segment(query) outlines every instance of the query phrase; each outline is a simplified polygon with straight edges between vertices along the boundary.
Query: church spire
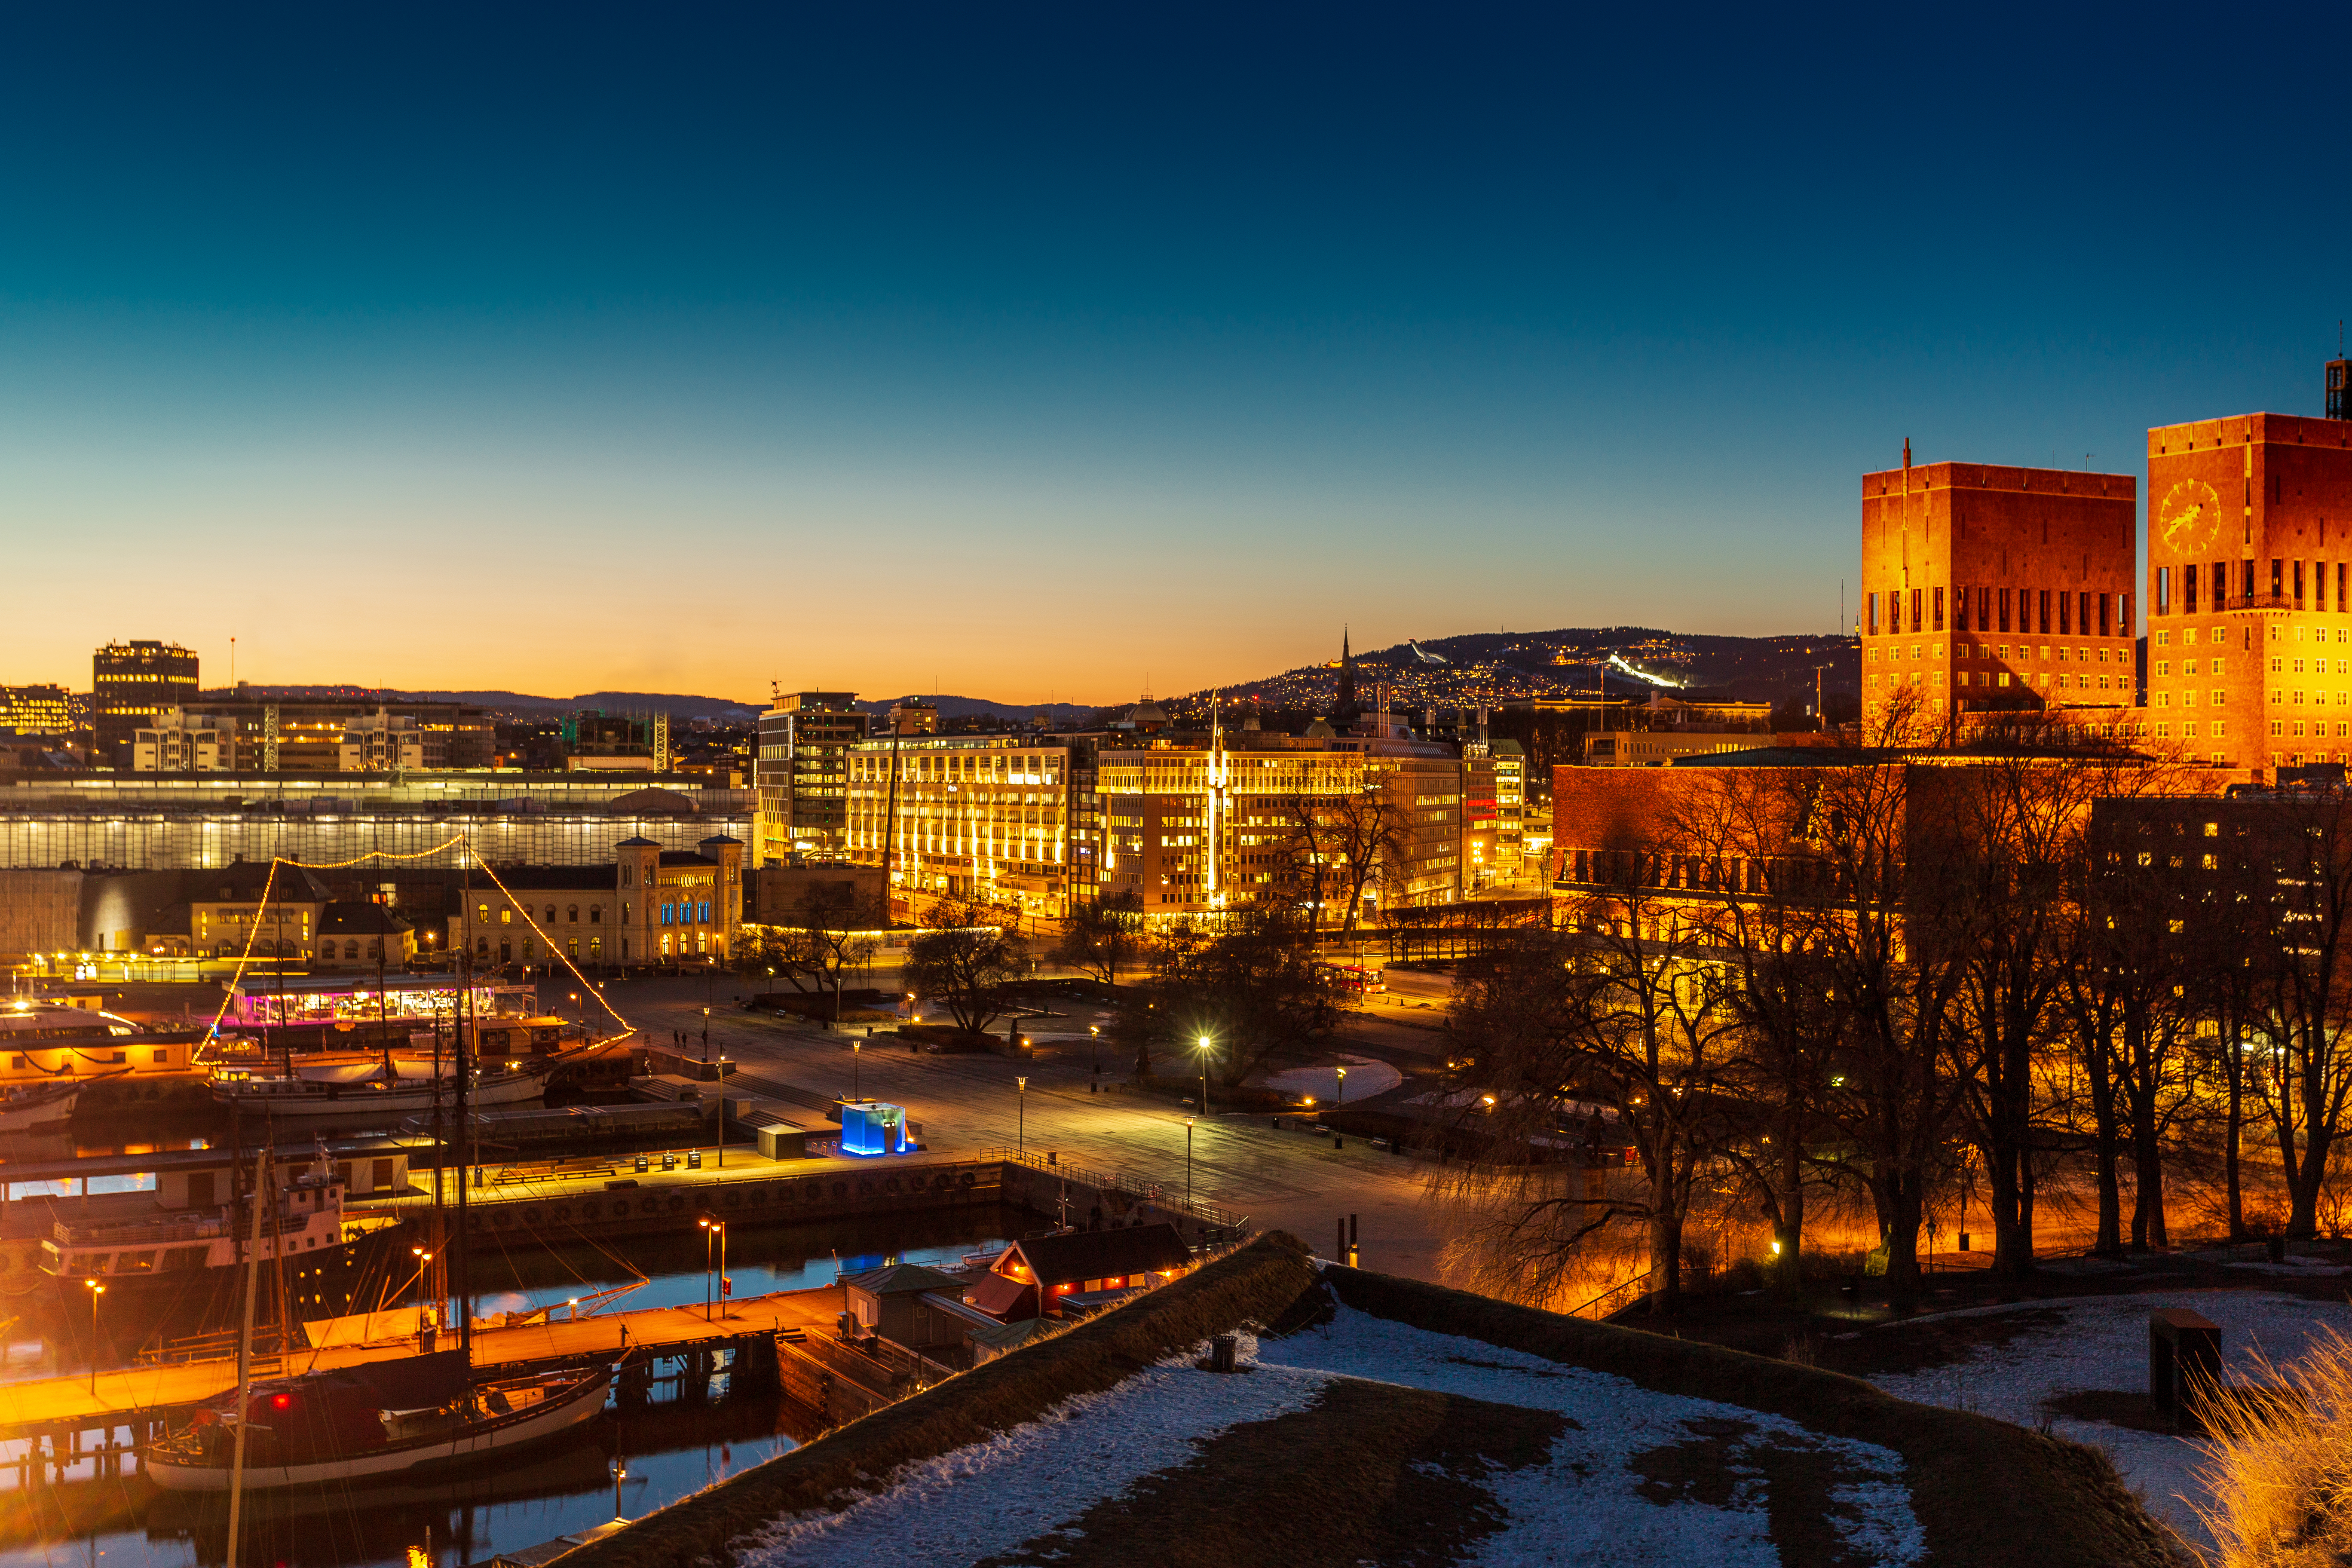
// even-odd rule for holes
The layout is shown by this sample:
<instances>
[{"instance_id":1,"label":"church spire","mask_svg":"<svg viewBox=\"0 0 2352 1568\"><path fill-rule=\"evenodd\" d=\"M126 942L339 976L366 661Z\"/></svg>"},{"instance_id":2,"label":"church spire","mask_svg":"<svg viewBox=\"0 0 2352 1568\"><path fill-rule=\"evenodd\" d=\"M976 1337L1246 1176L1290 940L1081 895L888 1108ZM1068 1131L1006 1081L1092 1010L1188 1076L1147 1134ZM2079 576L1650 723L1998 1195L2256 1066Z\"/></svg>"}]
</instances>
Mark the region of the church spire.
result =
<instances>
[{"instance_id":1,"label":"church spire","mask_svg":"<svg viewBox=\"0 0 2352 1568\"><path fill-rule=\"evenodd\" d=\"M1352 722L1360 715L1356 697L1355 678L1348 630L1343 625L1343 649L1332 718L1335 728Z\"/></svg>"}]
</instances>

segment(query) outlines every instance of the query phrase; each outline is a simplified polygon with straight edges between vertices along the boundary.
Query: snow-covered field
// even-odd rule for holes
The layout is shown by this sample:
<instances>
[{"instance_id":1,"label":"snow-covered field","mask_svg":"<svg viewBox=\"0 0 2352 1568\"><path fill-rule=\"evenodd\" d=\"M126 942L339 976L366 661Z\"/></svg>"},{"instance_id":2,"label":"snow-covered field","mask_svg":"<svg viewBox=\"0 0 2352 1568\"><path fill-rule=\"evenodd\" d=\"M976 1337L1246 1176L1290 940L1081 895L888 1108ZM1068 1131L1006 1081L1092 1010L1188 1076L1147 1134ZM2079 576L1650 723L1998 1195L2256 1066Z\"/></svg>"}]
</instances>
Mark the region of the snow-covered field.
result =
<instances>
[{"instance_id":1,"label":"snow-covered field","mask_svg":"<svg viewBox=\"0 0 2352 1568\"><path fill-rule=\"evenodd\" d=\"M1467 1339L1428 1332L1343 1309L1329 1326L1243 1351L1252 1373L1226 1377L1198 1370L1192 1356L1174 1358L1107 1392L1068 1401L1047 1417L877 1480L874 1492L845 1510L780 1520L744 1557L755 1568L831 1568L886 1560L907 1568L967 1563L1071 1527L1089 1508L1195 1456L1233 1426L1308 1408L1334 1376L1356 1377L1557 1413L1577 1424L1555 1443L1548 1463L1489 1475L1483 1483L1509 1517L1470 1560L1501 1568L1564 1563L1717 1568L1777 1565L1780 1559L1768 1536L1764 1470L1750 1460L1769 1445L1831 1458L1832 1525L1855 1560L1892 1565L1918 1562L1926 1547L1896 1454L1871 1445L1824 1437L1780 1418L1714 1402L1649 1393L1626 1381ZM1725 1502L1646 1496L1636 1458L1651 1450L1701 1448L1717 1443L1729 1480Z\"/></svg>"},{"instance_id":2,"label":"snow-covered field","mask_svg":"<svg viewBox=\"0 0 2352 1568\"><path fill-rule=\"evenodd\" d=\"M1345 1101L1361 1101L1398 1087L1403 1081L1401 1071L1390 1064L1368 1057L1346 1056L1339 1064L1294 1068L1267 1076L1265 1087L1293 1095L1312 1095L1318 1105L1328 1105L1341 1099L1336 1068L1341 1064L1347 1068Z\"/></svg>"},{"instance_id":3,"label":"snow-covered field","mask_svg":"<svg viewBox=\"0 0 2352 1568\"><path fill-rule=\"evenodd\" d=\"M841 1512L814 1513L779 1521L740 1559L750 1568L865 1568L880 1562L900 1568L950 1568L1013 1549L1072 1521L1148 1475L1185 1463L1205 1443L1231 1426L1306 1408L1327 1380L1318 1373L1269 1371L1251 1375L1221 1375L1197 1370L1192 1357L1180 1357L1129 1379L1110 1390L1066 1401L1047 1416L898 1472L862 1501Z\"/></svg>"},{"instance_id":4,"label":"snow-covered field","mask_svg":"<svg viewBox=\"0 0 2352 1568\"><path fill-rule=\"evenodd\" d=\"M2147 1384L2147 1318L2153 1308L2190 1307L2221 1327L2224 1381L2252 1381L2254 1348L2280 1364L2299 1358L2315 1331L2324 1326L2352 1333L2352 1306L2260 1291L2183 1290L2021 1303L1939 1315L1939 1321L2056 1310L2062 1321L2027 1329L2001 1344L1981 1346L1961 1361L1909 1373L1874 1375L1870 1381L1891 1394L1915 1402L1965 1408L2032 1428L2044 1420L2043 1402L2054 1396L2083 1392L2145 1392ZM2058 1436L2106 1449L2126 1482L2139 1491L2150 1510L2200 1547L2209 1541L2190 1504L2207 1496L2194 1478L2205 1457L2194 1439L2084 1420L2053 1417L2050 1426Z\"/></svg>"},{"instance_id":5,"label":"snow-covered field","mask_svg":"<svg viewBox=\"0 0 2352 1568\"><path fill-rule=\"evenodd\" d=\"M1913 1511L1900 1456L1877 1446L1816 1435L1792 1422L1735 1405L1647 1391L1623 1379L1466 1338L1436 1333L1342 1308L1331 1325L1260 1345L1260 1363L1312 1369L1559 1413L1580 1424L1556 1443L1549 1464L1490 1478L1489 1489L1511 1521L1473 1560L1482 1564L1703 1564L1712 1568L1778 1565L1781 1559L1768 1536L1761 1471L1741 1457L1771 1440L1824 1450L1839 1460L1845 1478L1831 1490L1838 1532L1857 1560L1886 1564L1910 1564L1925 1555L1925 1535ZM1646 1451L1691 1442L1694 1423L1735 1422L1750 1428L1731 1448L1731 1467L1739 1479L1727 1507L1685 1500L1662 1506L1638 1490L1643 1478L1627 1461Z\"/></svg>"}]
</instances>

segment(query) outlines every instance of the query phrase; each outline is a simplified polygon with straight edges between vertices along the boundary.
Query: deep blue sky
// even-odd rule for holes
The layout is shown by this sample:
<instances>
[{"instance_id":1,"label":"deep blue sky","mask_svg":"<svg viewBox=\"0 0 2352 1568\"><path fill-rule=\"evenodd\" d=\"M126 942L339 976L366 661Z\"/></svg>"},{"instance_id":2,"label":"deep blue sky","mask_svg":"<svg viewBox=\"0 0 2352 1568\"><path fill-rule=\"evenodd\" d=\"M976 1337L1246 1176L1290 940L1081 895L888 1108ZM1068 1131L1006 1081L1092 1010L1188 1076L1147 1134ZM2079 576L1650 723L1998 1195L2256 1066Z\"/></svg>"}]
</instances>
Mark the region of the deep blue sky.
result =
<instances>
[{"instance_id":1,"label":"deep blue sky","mask_svg":"<svg viewBox=\"0 0 2352 1568\"><path fill-rule=\"evenodd\" d=\"M1490 627L1629 623L1744 633L1826 628L1856 559L1859 473L1916 456L2143 471L2148 425L2258 409L2317 414L2322 364L2351 305L2342 10L1948 13L1451 9L451 7L20 8L0 36L0 505L16 587L0 624L0 680L89 681L88 648L117 635L175 637L249 679L758 693L765 682L1102 700L1244 679L1329 654L1346 620L1360 646Z\"/></svg>"}]
</instances>

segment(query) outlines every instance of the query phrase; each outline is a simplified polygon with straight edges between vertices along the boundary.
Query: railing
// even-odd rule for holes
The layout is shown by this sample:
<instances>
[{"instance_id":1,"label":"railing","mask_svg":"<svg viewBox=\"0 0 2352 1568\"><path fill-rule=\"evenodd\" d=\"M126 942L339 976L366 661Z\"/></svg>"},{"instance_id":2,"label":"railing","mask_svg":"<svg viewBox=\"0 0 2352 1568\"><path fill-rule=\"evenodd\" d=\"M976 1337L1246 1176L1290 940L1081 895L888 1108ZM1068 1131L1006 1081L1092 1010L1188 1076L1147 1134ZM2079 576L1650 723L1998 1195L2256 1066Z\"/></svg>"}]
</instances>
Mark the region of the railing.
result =
<instances>
[{"instance_id":1,"label":"railing","mask_svg":"<svg viewBox=\"0 0 2352 1568\"><path fill-rule=\"evenodd\" d=\"M72 1226L61 1221L53 1223L53 1237L60 1246L113 1246L149 1247L178 1242L213 1239L228 1234L226 1222L216 1220L206 1222L163 1222L114 1226Z\"/></svg>"},{"instance_id":2,"label":"railing","mask_svg":"<svg viewBox=\"0 0 2352 1568\"><path fill-rule=\"evenodd\" d=\"M979 1157L984 1161L1002 1161L1104 1191L1115 1191L1156 1206L1191 1215L1213 1226L1237 1229L1247 1223L1247 1215L1235 1215L1219 1206L1196 1200L1187 1201L1172 1194L1164 1184L1148 1183L1122 1173L1108 1173L999 1147L982 1150Z\"/></svg>"},{"instance_id":3,"label":"railing","mask_svg":"<svg viewBox=\"0 0 2352 1568\"><path fill-rule=\"evenodd\" d=\"M1620 1283L1572 1310L1568 1315L1574 1317L1590 1316L1597 1321L1604 1319L1645 1293L1642 1289L1656 1271L1653 1268Z\"/></svg>"}]
</instances>

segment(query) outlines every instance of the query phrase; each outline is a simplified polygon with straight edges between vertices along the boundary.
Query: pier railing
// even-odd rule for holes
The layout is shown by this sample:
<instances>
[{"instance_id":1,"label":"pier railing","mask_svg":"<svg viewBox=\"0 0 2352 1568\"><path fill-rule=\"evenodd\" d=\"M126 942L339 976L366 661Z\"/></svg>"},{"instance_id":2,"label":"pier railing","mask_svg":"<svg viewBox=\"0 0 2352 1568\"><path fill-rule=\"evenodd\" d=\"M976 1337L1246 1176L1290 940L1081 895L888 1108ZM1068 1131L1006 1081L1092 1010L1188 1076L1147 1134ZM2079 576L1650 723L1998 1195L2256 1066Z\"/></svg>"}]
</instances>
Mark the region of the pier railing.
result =
<instances>
[{"instance_id":1,"label":"pier railing","mask_svg":"<svg viewBox=\"0 0 2352 1568\"><path fill-rule=\"evenodd\" d=\"M1122 1172L1106 1172L1071 1163L1044 1154L1030 1155L1022 1151L999 1147L983 1150L980 1157L986 1161L999 1161L1105 1191L1115 1191L1141 1203L1194 1216L1207 1225L1237 1230L1246 1223L1247 1216L1233 1215L1220 1206L1195 1199L1187 1202L1179 1186L1171 1191L1168 1184L1150 1182Z\"/></svg>"}]
</instances>

